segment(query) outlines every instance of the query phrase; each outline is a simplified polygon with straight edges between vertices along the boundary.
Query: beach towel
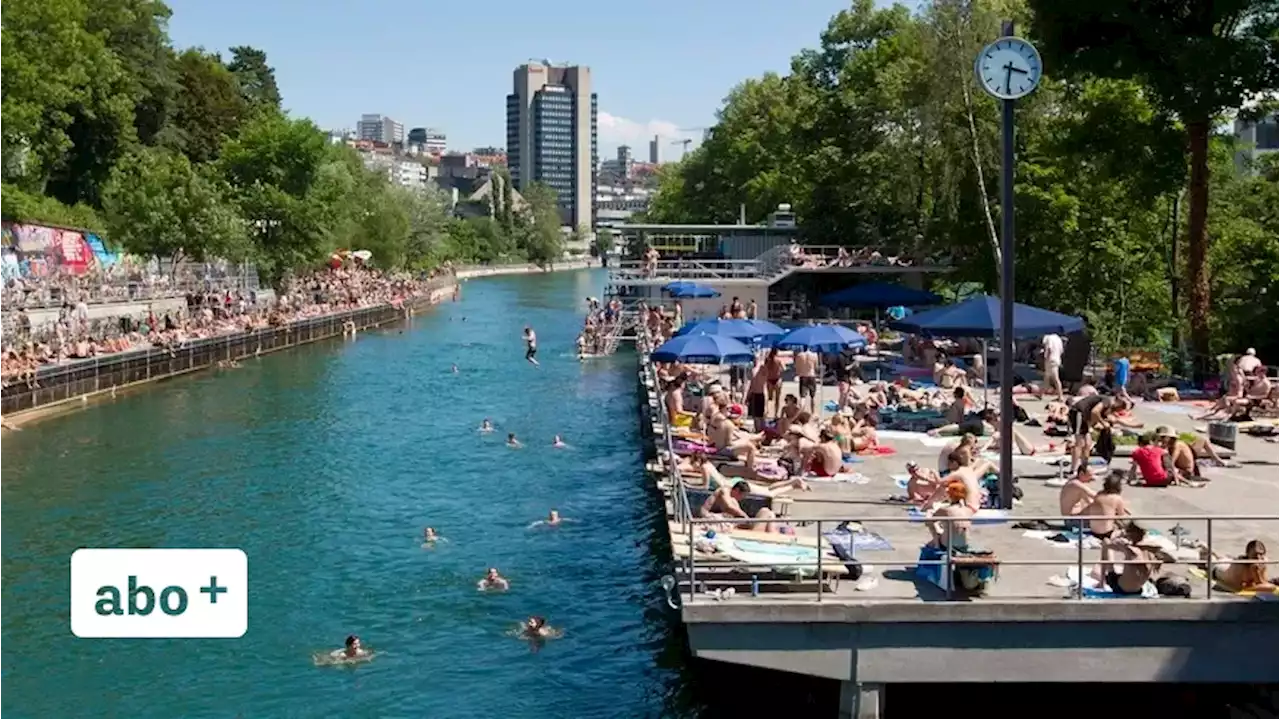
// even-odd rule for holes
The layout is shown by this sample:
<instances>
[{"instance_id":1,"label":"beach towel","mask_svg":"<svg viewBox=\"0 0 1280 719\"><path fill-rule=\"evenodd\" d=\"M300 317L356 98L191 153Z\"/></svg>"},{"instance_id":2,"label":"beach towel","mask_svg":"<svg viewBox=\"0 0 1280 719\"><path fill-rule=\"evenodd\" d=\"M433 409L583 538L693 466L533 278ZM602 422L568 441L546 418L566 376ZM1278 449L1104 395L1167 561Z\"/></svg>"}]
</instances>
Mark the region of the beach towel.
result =
<instances>
[{"instance_id":1,"label":"beach towel","mask_svg":"<svg viewBox=\"0 0 1280 719\"><path fill-rule=\"evenodd\" d=\"M858 551L891 551L894 547L880 535L864 530L856 532L844 527L823 533L824 538L831 543L832 547L843 549L849 557L854 557ZM846 556L837 551L838 556Z\"/></svg>"},{"instance_id":2,"label":"beach towel","mask_svg":"<svg viewBox=\"0 0 1280 719\"><path fill-rule=\"evenodd\" d=\"M877 435L879 439L888 440L912 440L923 441L931 437L925 433L896 430L878 430Z\"/></svg>"},{"instance_id":3,"label":"beach towel","mask_svg":"<svg viewBox=\"0 0 1280 719\"><path fill-rule=\"evenodd\" d=\"M896 454L896 449L892 447L883 445L875 445L858 452L858 455L865 456L890 456Z\"/></svg>"},{"instance_id":4,"label":"beach towel","mask_svg":"<svg viewBox=\"0 0 1280 719\"><path fill-rule=\"evenodd\" d=\"M862 485L870 483L870 478L860 473L838 473L832 477L828 477L812 475L804 475L803 480L810 483L846 483Z\"/></svg>"},{"instance_id":5,"label":"beach towel","mask_svg":"<svg viewBox=\"0 0 1280 719\"><path fill-rule=\"evenodd\" d=\"M980 510L969 520L976 525L986 525L1006 523L1010 518L1006 510L985 508ZM917 508L913 507L907 512L911 522L923 522L929 520L929 516Z\"/></svg>"},{"instance_id":6,"label":"beach towel","mask_svg":"<svg viewBox=\"0 0 1280 719\"><path fill-rule=\"evenodd\" d=\"M677 439L672 442L673 448L677 454L684 455L688 455L700 452L711 454L717 452L713 445L704 444L690 441L685 439Z\"/></svg>"},{"instance_id":7,"label":"beach towel","mask_svg":"<svg viewBox=\"0 0 1280 719\"><path fill-rule=\"evenodd\" d=\"M945 447L953 443L959 443L959 437L933 436L925 434L919 441L927 447L940 448Z\"/></svg>"},{"instance_id":8,"label":"beach towel","mask_svg":"<svg viewBox=\"0 0 1280 719\"><path fill-rule=\"evenodd\" d=\"M1082 593L1085 598L1100 599L1157 599L1159 595L1154 583L1150 581L1146 582L1143 586L1141 594L1120 594L1103 585L1093 576L1085 576L1082 588ZM1073 587L1079 582L1077 568L1073 566L1067 568L1066 577L1070 582L1069 586Z\"/></svg>"}]
</instances>

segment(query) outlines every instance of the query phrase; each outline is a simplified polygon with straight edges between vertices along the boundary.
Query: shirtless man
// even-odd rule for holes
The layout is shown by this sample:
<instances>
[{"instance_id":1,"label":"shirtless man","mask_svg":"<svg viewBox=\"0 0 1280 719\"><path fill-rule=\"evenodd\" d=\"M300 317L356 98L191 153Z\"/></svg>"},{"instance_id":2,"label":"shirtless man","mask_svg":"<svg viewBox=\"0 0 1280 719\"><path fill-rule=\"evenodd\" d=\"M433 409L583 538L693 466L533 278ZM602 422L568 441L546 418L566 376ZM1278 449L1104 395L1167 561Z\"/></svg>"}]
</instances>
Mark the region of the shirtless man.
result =
<instances>
[{"instance_id":1,"label":"shirtless man","mask_svg":"<svg viewBox=\"0 0 1280 719\"><path fill-rule=\"evenodd\" d=\"M1142 423L1118 415L1118 412L1128 409L1128 403L1123 399L1096 394L1079 398L1068 410L1068 425L1072 435L1072 473L1081 464L1087 465L1093 450L1092 432L1096 430L1103 432L1109 432L1114 424L1134 428L1142 428Z\"/></svg>"},{"instance_id":2,"label":"shirtless man","mask_svg":"<svg viewBox=\"0 0 1280 719\"><path fill-rule=\"evenodd\" d=\"M786 435L793 422L801 412L797 396L788 393L785 397L783 405L777 416L777 420L775 428L778 434L782 436Z\"/></svg>"},{"instance_id":3,"label":"shirtless man","mask_svg":"<svg viewBox=\"0 0 1280 719\"><path fill-rule=\"evenodd\" d=\"M819 358L816 352L806 349L796 352L793 359L795 371L799 386L799 397L802 402L808 397L809 410L813 415L818 413L817 397L819 385L819 379L817 375Z\"/></svg>"},{"instance_id":4,"label":"shirtless man","mask_svg":"<svg viewBox=\"0 0 1280 719\"><path fill-rule=\"evenodd\" d=\"M698 516L702 518L719 518L738 519L753 518L741 508L740 501L750 493L750 485L745 481L740 481L729 487L721 487L711 494L698 511ZM769 520L762 523L749 523L737 524L738 528L757 531L762 524L765 532L775 532L773 520L777 518L770 509L761 507L755 515L754 519Z\"/></svg>"},{"instance_id":5,"label":"shirtless man","mask_svg":"<svg viewBox=\"0 0 1280 719\"><path fill-rule=\"evenodd\" d=\"M1129 595L1141 595L1144 586L1154 575L1161 565L1160 560L1147 549L1139 546L1145 537L1146 531L1136 524L1128 523L1120 535L1105 541L1102 548L1101 566L1098 571L1106 587L1116 594ZM1122 572L1116 573L1110 563L1110 559L1113 553L1123 561L1134 561L1138 563L1124 564Z\"/></svg>"},{"instance_id":6,"label":"shirtless man","mask_svg":"<svg viewBox=\"0 0 1280 719\"><path fill-rule=\"evenodd\" d=\"M820 477L834 477L846 469L843 464L843 454L836 440L834 433L829 429L823 428L819 434L819 443L813 450L806 468L810 474Z\"/></svg>"},{"instance_id":7,"label":"shirtless man","mask_svg":"<svg viewBox=\"0 0 1280 719\"><path fill-rule=\"evenodd\" d=\"M1093 481L1093 475L1087 465L1082 465L1074 476L1060 489L1059 498L1060 515L1072 517L1081 515L1093 503L1098 492L1088 485Z\"/></svg>"},{"instance_id":8,"label":"shirtless man","mask_svg":"<svg viewBox=\"0 0 1280 719\"><path fill-rule=\"evenodd\" d=\"M764 362L767 403L772 405L773 415L776 417L780 411L780 406L782 395L782 378L784 363L777 348L776 347L769 349Z\"/></svg>"},{"instance_id":9,"label":"shirtless man","mask_svg":"<svg viewBox=\"0 0 1280 719\"><path fill-rule=\"evenodd\" d=\"M537 339L536 334L531 326L525 325L523 332L523 339L526 345L526 350L525 359L535 366L539 366L539 362L536 358L537 348Z\"/></svg>"},{"instance_id":10,"label":"shirtless man","mask_svg":"<svg viewBox=\"0 0 1280 719\"><path fill-rule=\"evenodd\" d=\"M665 401L669 423L678 426L683 421L687 425L690 413L685 410L683 392L686 382L686 378L682 375L676 377L668 386L665 396Z\"/></svg>"},{"instance_id":11,"label":"shirtless man","mask_svg":"<svg viewBox=\"0 0 1280 719\"><path fill-rule=\"evenodd\" d=\"M1166 426L1158 426L1154 433L1157 440L1169 455L1173 470L1172 474L1174 482L1191 486L1201 486L1205 479L1201 476L1194 452L1188 444L1180 439L1176 433Z\"/></svg>"},{"instance_id":12,"label":"shirtless man","mask_svg":"<svg viewBox=\"0 0 1280 719\"><path fill-rule=\"evenodd\" d=\"M948 494L948 487L960 483L959 501L939 508L932 512L933 517L957 517L960 521L943 522L927 522L933 545L942 548L948 547L959 548L967 547L967 534L971 524L966 519L975 516L981 507L982 497L981 479L987 474L996 470L996 466L989 461L981 460L968 464L968 455L962 451L954 451L948 458L947 482L943 483L925 505L925 511ZM958 537L960 542L952 542Z\"/></svg>"},{"instance_id":13,"label":"shirtless man","mask_svg":"<svg viewBox=\"0 0 1280 719\"><path fill-rule=\"evenodd\" d=\"M491 567L486 571L486 576L477 583L477 586L480 591L505 591L509 589L510 585L507 579L501 576L496 568Z\"/></svg>"},{"instance_id":14,"label":"shirtless man","mask_svg":"<svg viewBox=\"0 0 1280 719\"><path fill-rule=\"evenodd\" d=\"M712 416L708 429L708 435L719 454L732 458L740 458L744 460L747 467L754 471L758 448L757 444L763 436L762 434L751 434L742 432L723 414L718 412Z\"/></svg>"},{"instance_id":15,"label":"shirtless man","mask_svg":"<svg viewBox=\"0 0 1280 719\"><path fill-rule=\"evenodd\" d=\"M767 363L762 361L755 366L751 375L746 392L747 414L757 422L756 428L761 429L767 410L767 399L768 377Z\"/></svg>"}]
</instances>

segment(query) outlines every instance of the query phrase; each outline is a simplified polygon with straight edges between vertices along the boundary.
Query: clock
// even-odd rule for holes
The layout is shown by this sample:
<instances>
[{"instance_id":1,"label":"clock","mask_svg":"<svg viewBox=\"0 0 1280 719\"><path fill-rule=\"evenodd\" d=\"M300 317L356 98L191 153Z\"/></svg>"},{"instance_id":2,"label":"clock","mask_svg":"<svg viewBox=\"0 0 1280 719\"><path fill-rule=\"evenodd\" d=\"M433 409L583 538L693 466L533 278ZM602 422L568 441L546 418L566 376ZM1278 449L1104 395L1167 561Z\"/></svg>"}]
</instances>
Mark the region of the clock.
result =
<instances>
[{"instance_id":1,"label":"clock","mask_svg":"<svg viewBox=\"0 0 1280 719\"><path fill-rule=\"evenodd\" d=\"M1026 96L1035 90L1042 78L1042 64L1038 51L1028 41L1015 37L1003 37L985 47L975 61L975 73L980 84L987 93L1001 100L1013 100Z\"/></svg>"}]
</instances>

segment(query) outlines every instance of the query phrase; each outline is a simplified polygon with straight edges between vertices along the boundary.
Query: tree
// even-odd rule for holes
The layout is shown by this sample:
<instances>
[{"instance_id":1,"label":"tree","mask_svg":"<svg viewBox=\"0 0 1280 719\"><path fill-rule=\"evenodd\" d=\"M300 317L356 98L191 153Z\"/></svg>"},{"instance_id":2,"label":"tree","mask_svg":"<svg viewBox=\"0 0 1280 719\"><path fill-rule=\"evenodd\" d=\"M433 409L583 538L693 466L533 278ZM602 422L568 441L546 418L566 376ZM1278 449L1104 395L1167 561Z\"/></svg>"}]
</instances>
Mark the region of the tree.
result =
<instances>
[{"instance_id":1,"label":"tree","mask_svg":"<svg viewBox=\"0 0 1280 719\"><path fill-rule=\"evenodd\" d=\"M173 121L175 146L195 162L208 162L216 159L224 143L236 134L248 115L248 109L234 74L224 66L218 57L196 49L189 49L178 56L178 81L181 91L175 103Z\"/></svg>"},{"instance_id":2,"label":"tree","mask_svg":"<svg viewBox=\"0 0 1280 719\"><path fill-rule=\"evenodd\" d=\"M173 102L178 92L176 55L170 46L166 28L171 11L164 3L157 0L94 0L90 5L85 27L92 33L102 38L106 48L114 54L124 70L130 95L134 98L134 125L138 142L149 145L157 144L157 139L168 123Z\"/></svg>"},{"instance_id":3,"label":"tree","mask_svg":"<svg viewBox=\"0 0 1280 719\"><path fill-rule=\"evenodd\" d=\"M447 198L441 189L431 185L420 190L393 188L399 200L405 206L409 223L409 231L406 239L405 254L407 266L422 269L431 268L450 258L449 237L450 215Z\"/></svg>"},{"instance_id":4,"label":"tree","mask_svg":"<svg viewBox=\"0 0 1280 719\"><path fill-rule=\"evenodd\" d=\"M529 261L544 267L563 256L564 236L561 230L559 209L556 192L550 187L540 183L533 183L524 190L523 195L527 205L519 235L522 242L522 248Z\"/></svg>"},{"instance_id":5,"label":"tree","mask_svg":"<svg viewBox=\"0 0 1280 719\"><path fill-rule=\"evenodd\" d=\"M1274 0L1226 0L1218 2L1137 0L1130 2L1099 0L1065 3L1050 0L1028 0L1036 15L1033 30L1046 63L1071 73L1140 80L1158 105L1177 117L1185 131L1190 170L1187 234L1187 273L1192 341L1198 369L1208 370L1211 347L1209 252L1207 223L1210 200L1209 145L1214 123L1226 111L1236 110L1262 93L1274 91L1277 85L1277 6Z\"/></svg>"},{"instance_id":6,"label":"tree","mask_svg":"<svg viewBox=\"0 0 1280 719\"><path fill-rule=\"evenodd\" d=\"M210 257L241 260L249 254L248 229L235 208L228 200L229 189L207 167L195 168L184 155L166 150L143 148L121 159L103 193L105 222L110 236L129 252L140 255L176 258L185 256L200 260Z\"/></svg>"},{"instance_id":7,"label":"tree","mask_svg":"<svg viewBox=\"0 0 1280 719\"><path fill-rule=\"evenodd\" d=\"M279 112L281 108L281 99L273 68L268 65L265 51L249 46L237 46L231 48L232 60L228 68L237 79L241 93L247 107L251 113L270 112Z\"/></svg>"},{"instance_id":8,"label":"tree","mask_svg":"<svg viewBox=\"0 0 1280 719\"><path fill-rule=\"evenodd\" d=\"M246 221L255 234L261 271L270 282L279 282L289 270L319 262L331 247L333 230L349 214L339 201L345 186L339 181L319 183L322 168L334 169L329 163L337 159L323 134L310 122L268 114L253 119L241 129L239 136L224 146L217 166L229 182Z\"/></svg>"}]
</instances>

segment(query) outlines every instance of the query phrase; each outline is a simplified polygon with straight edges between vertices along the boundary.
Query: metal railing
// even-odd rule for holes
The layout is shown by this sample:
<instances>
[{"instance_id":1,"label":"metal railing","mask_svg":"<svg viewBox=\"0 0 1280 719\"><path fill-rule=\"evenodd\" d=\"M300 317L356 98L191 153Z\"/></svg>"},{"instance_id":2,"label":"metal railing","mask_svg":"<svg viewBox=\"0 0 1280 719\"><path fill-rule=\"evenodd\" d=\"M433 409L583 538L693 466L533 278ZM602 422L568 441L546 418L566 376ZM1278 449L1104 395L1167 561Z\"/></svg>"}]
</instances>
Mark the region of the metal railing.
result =
<instances>
[{"instance_id":1,"label":"metal railing","mask_svg":"<svg viewBox=\"0 0 1280 719\"><path fill-rule=\"evenodd\" d=\"M610 268L610 279L615 282L633 282L639 280L667 281L692 280L752 279L761 277L760 266L756 260L677 259L673 260L660 260L652 264L642 260L625 260Z\"/></svg>"},{"instance_id":2,"label":"metal railing","mask_svg":"<svg viewBox=\"0 0 1280 719\"><path fill-rule=\"evenodd\" d=\"M813 561L768 560L767 568L796 567L800 573L810 570L814 573L814 598L817 603L834 592L825 589L824 568L844 567L845 561L834 557L825 557L826 549L823 528L856 523L862 526L879 523L945 524L945 536L953 536L951 522L974 522L973 517L916 517L908 516L799 518L789 515L785 520L746 518L691 518L682 522L688 555L686 576L682 581L689 601L697 600L697 589L706 584L698 580L695 558L697 553L695 531L698 526L749 525L783 521L790 523L816 523L816 535L812 544L803 543L799 537L790 546L812 546L816 555ZM1214 576L1214 566L1224 564L1277 565L1276 559L1249 560L1238 558L1215 557L1213 550L1213 522L1280 521L1280 515L1128 515L1113 519L1127 521L1193 521L1205 523L1204 559L1192 561L1164 557L1131 560L1111 559L1085 562L1083 532L1077 534L1074 563L1076 578L1068 598L1083 599L1087 597L1083 583L1085 565L1134 565L1145 564L1205 566L1204 600L1213 600L1221 598L1213 592L1218 583ZM947 599L955 598L954 569L967 564L994 566L1065 566L1062 559L1007 559L993 555L988 560L980 555L974 563L957 563L955 551L948 542L943 559L899 561L876 559L876 564L900 567L910 570L920 566L942 566ZM1042 515L1009 517L1007 522L1057 522L1065 533L1091 517ZM710 564L715 569L754 568L758 571L764 565L760 562L725 560L721 559ZM729 582L718 576L717 583L765 585L757 579ZM866 594L858 594L857 599L861 602L876 599ZM886 601L916 601L900 597L885 597ZM1228 597L1240 598L1231 593ZM1177 546L1182 547L1180 537Z\"/></svg>"},{"instance_id":3,"label":"metal railing","mask_svg":"<svg viewBox=\"0 0 1280 719\"><path fill-rule=\"evenodd\" d=\"M679 470L679 457L675 452L674 439L663 389L653 365L648 359L648 354L652 349L651 341L646 330L642 327L637 338L637 342L643 365L642 371L651 382L655 395L659 422L662 432L659 442L665 450L665 468L669 483L669 494L672 504L672 517L687 529L692 519L692 510L686 486Z\"/></svg>"}]
</instances>

